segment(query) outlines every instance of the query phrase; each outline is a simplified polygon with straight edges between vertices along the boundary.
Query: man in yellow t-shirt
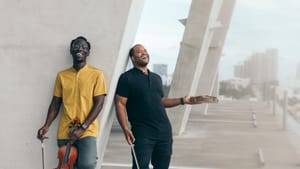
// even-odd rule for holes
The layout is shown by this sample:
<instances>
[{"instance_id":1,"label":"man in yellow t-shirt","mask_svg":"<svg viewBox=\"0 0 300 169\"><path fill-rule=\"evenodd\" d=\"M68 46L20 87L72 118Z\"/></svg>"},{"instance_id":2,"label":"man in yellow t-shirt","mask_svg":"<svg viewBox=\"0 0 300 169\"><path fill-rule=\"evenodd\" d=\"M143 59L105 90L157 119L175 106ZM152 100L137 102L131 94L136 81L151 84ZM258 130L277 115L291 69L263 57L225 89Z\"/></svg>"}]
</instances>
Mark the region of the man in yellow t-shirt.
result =
<instances>
[{"instance_id":1,"label":"man in yellow t-shirt","mask_svg":"<svg viewBox=\"0 0 300 169\"><path fill-rule=\"evenodd\" d=\"M80 36L70 42L70 50L73 60L73 66L58 73L56 78L52 101L51 101L45 123L38 131L38 138L43 140L51 124L58 114L60 114L59 125L58 123L57 142L59 147L65 145L70 141L77 149L78 153L76 167L80 169L94 169L96 166L97 153L96 142L96 138L98 134L98 122L96 118L99 115L103 105L106 94L106 87L104 75L102 71L98 69L86 64L86 59L89 55L91 46L85 37ZM74 125L76 123L73 130L70 130L70 126ZM62 107L61 112L59 113L61 105Z\"/></svg>"}]
</instances>

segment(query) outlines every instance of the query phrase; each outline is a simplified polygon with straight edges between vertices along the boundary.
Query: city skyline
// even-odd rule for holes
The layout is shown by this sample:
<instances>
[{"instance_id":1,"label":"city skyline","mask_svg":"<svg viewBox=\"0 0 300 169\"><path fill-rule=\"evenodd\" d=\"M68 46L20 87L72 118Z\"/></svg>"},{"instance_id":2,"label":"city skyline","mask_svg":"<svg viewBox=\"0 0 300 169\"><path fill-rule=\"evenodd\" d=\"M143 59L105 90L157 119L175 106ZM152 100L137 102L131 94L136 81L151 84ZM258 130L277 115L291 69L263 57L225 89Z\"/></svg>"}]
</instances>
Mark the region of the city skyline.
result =
<instances>
[{"instance_id":1,"label":"city skyline","mask_svg":"<svg viewBox=\"0 0 300 169\"><path fill-rule=\"evenodd\" d=\"M234 78L233 73L234 65L241 63L249 56L255 53L262 52L269 48L274 48L278 49L279 64L278 67L278 77L280 81L284 81L288 79L295 79L297 65L300 61L300 58L297 57L300 53L296 46L299 35L298 31L300 27L300 23L295 22L300 16L298 12L300 8L300 1L294 0L250 0L236 0L234 11L224 45L222 57L220 61L220 80ZM170 74L174 71L181 41L184 31L184 26L178 21L187 17L191 1L189 0L167 0L163 1L153 0L146 0L144 8L136 38L136 43L142 43L147 47L150 54L150 65L158 63L168 64L168 71Z\"/></svg>"}]
</instances>

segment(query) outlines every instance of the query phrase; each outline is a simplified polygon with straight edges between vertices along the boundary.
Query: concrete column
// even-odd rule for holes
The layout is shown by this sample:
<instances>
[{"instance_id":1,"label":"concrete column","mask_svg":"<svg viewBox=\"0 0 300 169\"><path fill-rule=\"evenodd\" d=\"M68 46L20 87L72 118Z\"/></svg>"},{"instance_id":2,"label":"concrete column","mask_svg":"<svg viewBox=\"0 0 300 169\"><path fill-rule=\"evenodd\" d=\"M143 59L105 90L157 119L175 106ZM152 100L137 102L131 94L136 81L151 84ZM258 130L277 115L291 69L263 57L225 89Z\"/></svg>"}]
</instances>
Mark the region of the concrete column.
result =
<instances>
[{"instance_id":1,"label":"concrete column","mask_svg":"<svg viewBox=\"0 0 300 169\"><path fill-rule=\"evenodd\" d=\"M234 6L235 2L235 0L225 0L227 1L223 1L222 6L220 12L218 16L218 20L221 24L222 26L218 28L216 28L213 37L212 42L210 45L207 55L202 73L200 79L197 91L197 95L203 95L207 94L209 95L213 95L213 91L214 87L218 84L217 78L219 62L221 57L225 39L229 26ZM199 105L200 109L198 108L196 109L201 111L198 113L202 113L206 114L209 104L202 104L204 105Z\"/></svg>"},{"instance_id":2,"label":"concrete column","mask_svg":"<svg viewBox=\"0 0 300 169\"><path fill-rule=\"evenodd\" d=\"M97 168L101 168L101 164L104 156L105 151L109 138L109 137L115 116L116 116L114 104L113 105L115 91L120 74L124 72L128 63L129 58L128 55L129 50L132 46L138 26L138 25L144 4L144 0L132 0L130 10L129 8L126 24L123 29L123 36L121 40L118 56L120 57L115 61L114 70L110 84L110 89L109 94L106 99L107 101L103 111L102 118L100 118L100 135L98 141L98 159Z\"/></svg>"},{"instance_id":3,"label":"concrete column","mask_svg":"<svg viewBox=\"0 0 300 169\"><path fill-rule=\"evenodd\" d=\"M0 53L1 57L0 68L0 75L2 79L0 86L0 100L2 113L0 115L2 120L0 130L2 134L0 148L0 155L1 161L0 168L6 169L13 168L42 168L41 155L41 144L36 138L37 130L44 122L49 104L52 96L52 92L56 74L59 71L72 65L71 55L69 53L69 45L71 40L77 36L82 35L88 38L92 46L91 52L88 58L88 63L103 70L107 79L108 89L109 92L102 113L100 142L106 136L103 131L110 125L102 123L107 119L107 115L111 109L112 102L115 87L114 84L119 72L124 69L128 50L132 45L142 7L144 1L138 0L112 0L108 1L104 0L67 0L63 1L57 0L46 1L30 0L25 1L13 0L8 1L1 1L0 8L0 19L6 23L1 25L0 37ZM56 131L57 119L52 125L48 134L49 139L44 142L45 148L45 168L55 168L57 164ZM99 149L102 151L105 141L99 145L103 146ZM97 152L101 156L102 152Z\"/></svg>"},{"instance_id":4,"label":"concrete column","mask_svg":"<svg viewBox=\"0 0 300 169\"><path fill-rule=\"evenodd\" d=\"M201 75L207 54L210 43L212 39L213 32L213 28L218 25L216 21L222 2L222 0L201 0L203 1L193 0L191 6L191 7L187 21L183 39L180 50L170 90L169 97L181 97L187 95L195 95L199 84L199 80ZM168 110L168 114L173 126L173 130L174 134L180 134L184 131L189 115L191 108L190 106L180 106Z\"/></svg>"},{"instance_id":5,"label":"concrete column","mask_svg":"<svg viewBox=\"0 0 300 169\"><path fill-rule=\"evenodd\" d=\"M211 95L214 96L219 96L219 73L218 73L217 74L214 81L213 89ZM219 72L219 67L217 71L217 72Z\"/></svg>"}]
</instances>

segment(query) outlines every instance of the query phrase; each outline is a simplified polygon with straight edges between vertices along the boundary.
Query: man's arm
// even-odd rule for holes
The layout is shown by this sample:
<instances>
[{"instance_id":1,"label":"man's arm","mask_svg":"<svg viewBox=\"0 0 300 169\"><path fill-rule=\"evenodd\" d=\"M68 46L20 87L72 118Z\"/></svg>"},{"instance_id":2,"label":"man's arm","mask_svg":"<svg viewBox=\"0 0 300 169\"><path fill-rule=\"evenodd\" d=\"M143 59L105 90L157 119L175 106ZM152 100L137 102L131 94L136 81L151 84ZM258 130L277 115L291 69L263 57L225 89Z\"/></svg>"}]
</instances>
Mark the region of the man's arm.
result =
<instances>
[{"instance_id":1,"label":"man's arm","mask_svg":"<svg viewBox=\"0 0 300 169\"><path fill-rule=\"evenodd\" d=\"M91 110L84 122L83 121L82 125L88 126L87 127L97 118L101 111L104 103L105 95L100 95L98 96L94 96L93 99L93 105ZM81 128L77 128L79 129L74 130L74 132L69 134L71 138L73 140L79 139L83 134L85 130L86 129Z\"/></svg>"},{"instance_id":2,"label":"man's arm","mask_svg":"<svg viewBox=\"0 0 300 169\"><path fill-rule=\"evenodd\" d=\"M163 105L168 108L173 107L180 105L189 104L193 104L210 103L217 103L218 101L219 100L215 97L211 96L194 96L196 97L188 96L184 96L186 97L178 98L169 98L163 97L162 100Z\"/></svg>"},{"instance_id":3,"label":"man's arm","mask_svg":"<svg viewBox=\"0 0 300 169\"><path fill-rule=\"evenodd\" d=\"M47 133L50 126L54 120L57 116L59 112L60 107L62 102L62 98L60 97L53 96L52 100L49 106L46 120L44 125L38 131L37 137L41 140L45 138L45 134Z\"/></svg>"},{"instance_id":4,"label":"man's arm","mask_svg":"<svg viewBox=\"0 0 300 169\"><path fill-rule=\"evenodd\" d=\"M93 99L93 105L91 110L87 117L83 123L84 124L88 126L97 118L101 111L103 107L105 96L106 95L101 95L97 96L94 96Z\"/></svg>"},{"instance_id":5,"label":"man's arm","mask_svg":"<svg viewBox=\"0 0 300 169\"><path fill-rule=\"evenodd\" d=\"M168 108L173 107L180 105L181 105L181 103L180 98L169 98L163 97L162 100L163 105Z\"/></svg>"},{"instance_id":6,"label":"man's arm","mask_svg":"<svg viewBox=\"0 0 300 169\"><path fill-rule=\"evenodd\" d=\"M135 139L132 132L129 128L128 126L127 117L126 108L127 98L116 94L115 99L116 114L117 116L118 121L122 128L127 142L129 143L127 144L131 144L133 143Z\"/></svg>"}]
</instances>

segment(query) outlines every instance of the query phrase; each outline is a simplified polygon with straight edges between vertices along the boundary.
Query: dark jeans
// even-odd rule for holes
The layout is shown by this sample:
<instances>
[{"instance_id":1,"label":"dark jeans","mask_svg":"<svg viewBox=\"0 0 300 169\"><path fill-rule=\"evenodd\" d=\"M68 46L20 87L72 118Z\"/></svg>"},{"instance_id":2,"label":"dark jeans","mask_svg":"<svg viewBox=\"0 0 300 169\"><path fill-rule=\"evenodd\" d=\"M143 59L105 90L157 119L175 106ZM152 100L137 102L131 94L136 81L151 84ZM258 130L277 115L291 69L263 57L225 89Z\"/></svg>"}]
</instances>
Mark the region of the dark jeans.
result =
<instances>
[{"instance_id":1,"label":"dark jeans","mask_svg":"<svg viewBox=\"0 0 300 169\"><path fill-rule=\"evenodd\" d=\"M140 169L149 169L149 165L150 161L153 166L154 169L168 169L169 167L172 151L172 139L168 140L146 139L148 138L136 138L134 145L136 145L134 147L138 161ZM133 164L132 169L137 169L136 164L134 160L134 156L133 159Z\"/></svg>"},{"instance_id":2,"label":"dark jeans","mask_svg":"<svg viewBox=\"0 0 300 169\"><path fill-rule=\"evenodd\" d=\"M75 166L75 168L82 169L95 169L97 160L97 151L96 138L94 137L86 137L75 141L73 145L74 146L77 148L78 153L77 160ZM67 140L57 140L57 143L59 147L64 145L69 141Z\"/></svg>"}]
</instances>

